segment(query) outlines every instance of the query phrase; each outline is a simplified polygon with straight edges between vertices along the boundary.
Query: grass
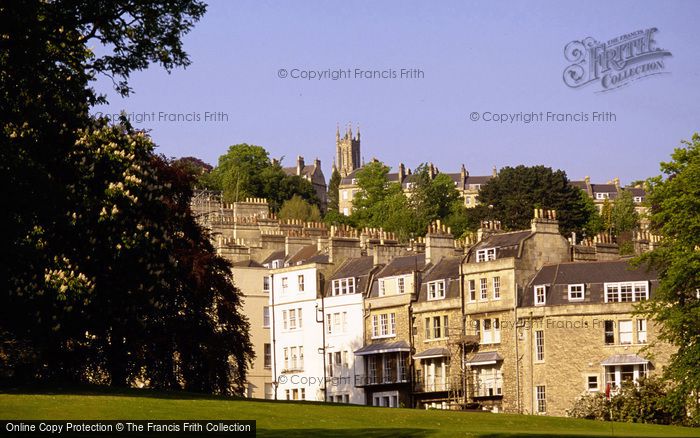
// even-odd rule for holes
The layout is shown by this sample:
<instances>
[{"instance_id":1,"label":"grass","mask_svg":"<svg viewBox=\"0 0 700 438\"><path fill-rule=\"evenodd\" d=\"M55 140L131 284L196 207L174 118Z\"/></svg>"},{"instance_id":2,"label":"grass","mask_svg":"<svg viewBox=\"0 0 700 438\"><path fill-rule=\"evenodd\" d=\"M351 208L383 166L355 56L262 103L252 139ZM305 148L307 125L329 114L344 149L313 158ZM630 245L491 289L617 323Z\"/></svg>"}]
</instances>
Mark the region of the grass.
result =
<instances>
[{"instance_id":1,"label":"grass","mask_svg":"<svg viewBox=\"0 0 700 438\"><path fill-rule=\"evenodd\" d=\"M13 390L0 393L0 419L47 420L76 419L138 419L149 420L164 419L214 419L257 420L258 436L313 437L335 436L350 437L512 437L516 436L601 437L618 436L643 437L700 436L700 429L640 424L614 423L552 417L466 412L430 411L410 409L395 409L299 402L284 402L249 400L191 394L134 390L72 389L74 390Z\"/></svg>"}]
</instances>

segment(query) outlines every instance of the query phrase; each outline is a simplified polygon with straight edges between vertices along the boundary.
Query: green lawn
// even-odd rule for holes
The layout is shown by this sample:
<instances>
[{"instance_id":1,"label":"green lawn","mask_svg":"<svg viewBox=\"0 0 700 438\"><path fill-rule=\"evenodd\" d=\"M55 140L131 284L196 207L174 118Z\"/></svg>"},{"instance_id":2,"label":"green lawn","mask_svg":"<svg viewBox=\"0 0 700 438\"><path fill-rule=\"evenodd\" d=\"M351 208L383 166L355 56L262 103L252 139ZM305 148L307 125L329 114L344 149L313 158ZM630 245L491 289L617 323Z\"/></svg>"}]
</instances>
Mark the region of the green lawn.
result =
<instances>
[{"instance_id":1,"label":"green lawn","mask_svg":"<svg viewBox=\"0 0 700 438\"><path fill-rule=\"evenodd\" d=\"M550 417L464 412L431 411L301 403L244 400L186 394L131 390L121 392L94 390L62 391L12 391L0 393L0 418L6 419L216 419L257 420L258 436L312 437L333 436L358 437L392 437L396 436L435 437L587 436L591 437L626 436L635 437L700 436L700 429L622 423L612 423Z\"/></svg>"}]
</instances>

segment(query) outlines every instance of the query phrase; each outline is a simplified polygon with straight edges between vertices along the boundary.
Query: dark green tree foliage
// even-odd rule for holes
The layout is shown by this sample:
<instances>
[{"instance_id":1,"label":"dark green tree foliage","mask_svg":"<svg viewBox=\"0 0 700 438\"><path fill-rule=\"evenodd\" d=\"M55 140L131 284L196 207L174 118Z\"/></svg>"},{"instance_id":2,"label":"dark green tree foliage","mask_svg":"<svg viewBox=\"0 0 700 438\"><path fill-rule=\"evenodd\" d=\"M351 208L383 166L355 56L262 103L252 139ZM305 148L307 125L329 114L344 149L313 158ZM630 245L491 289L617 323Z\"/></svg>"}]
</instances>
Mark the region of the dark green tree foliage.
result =
<instances>
[{"instance_id":1,"label":"dark green tree foliage","mask_svg":"<svg viewBox=\"0 0 700 438\"><path fill-rule=\"evenodd\" d=\"M204 12L204 4L193 0L154 2L97 2L91 3L24 1L0 8L0 123L0 178L6 194L0 270L0 297L1 377L27 381L57 379L126 385L139 376L155 387L184 387L194 390L224 392L240 390L251 353L246 321L238 312L239 301L227 263L218 257L189 212L189 176L154 155L149 139L129 128L94 125L86 110L99 99L88 86L96 73L110 74L120 92L126 95L128 74L156 61L169 69L190 63L181 46L181 37ZM106 55L97 58L86 48L97 41L106 44Z\"/></svg>"},{"instance_id":2,"label":"dark green tree foliage","mask_svg":"<svg viewBox=\"0 0 700 438\"><path fill-rule=\"evenodd\" d=\"M334 211L337 212L339 211L339 203L340 199L339 188L341 181L341 176L337 169L334 167L328 186L327 203L328 212Z\"/></svg>"},{"instance_id":3,"label":"dark green tree foliage","mask_svg":"<svg viewBox=\"0 0 700 438\"><path fill-rule=\"evenodd\" d=\"M195 182L195 186L198 179L207 174L213 170L213 166L212 166L198 158L194 157L182 157L171 161L171 165L180 169L190 175Z\"/></svg>"},{"instance_id":4,"label":"dark green tree foliage","mask_svg":"<svg viewBox=\"0 0 700 438\"><path fill-rule=\"evenodd\" d=\"M675 149L670 162L661 163L661 170L665 177L657 176L648 180L649 190L647 201L651 208L650 218L652 230L664 238L657 248L638 259L639 264L650 262L659 274L659 286L652 299L644 303L641 310L661 324L660 337L678 348L665 371L665 376L674 383L669 398L677 412L691 414L686 420L695 425L700 424L700 403L698 399L700 390L700 302L700 135L694 134L691 141L685 141L680 148Z\"/></svg>"},{"instance_id":5,"label":"dark green tree foliage","mask_svg":"<svg viewBox=\"0 0 700 438\"><path fill-rule=\"evenodd\" d=\"M568 235L573 231L581 235L590 219L591 214L580 194L580 190L570 184L565 172L558 170L554 171L550 168L543 166L528 167L520 165L516 167L506 167L501 170L498 175L482 186L477 200L484 205L492 205L494 217L501 221L503 227L509 230L526 229L530 227L530 222L534 214L534 208L556 209L560 226L560 232L564 235Z\"/></svg>"},{"instance_id":6,"label":"dark green tree foliage","mask_svg":"<svg viewBox=\"0 0 700 438\"><path fill-rule=\"evenodd\" d=\"M251 197L267 199L273 212L278 212L284 202L297 195L308 202L320 207L320 202L311 183L298 175L287 175L277 161L271 161L268 153L262 146L243 144L231 145L228 152L220 157L218 165L211 173L203 177L202 182L204 186L222 191L224 202L235 202L244 200Z\"/></svg>"}]
</instances>

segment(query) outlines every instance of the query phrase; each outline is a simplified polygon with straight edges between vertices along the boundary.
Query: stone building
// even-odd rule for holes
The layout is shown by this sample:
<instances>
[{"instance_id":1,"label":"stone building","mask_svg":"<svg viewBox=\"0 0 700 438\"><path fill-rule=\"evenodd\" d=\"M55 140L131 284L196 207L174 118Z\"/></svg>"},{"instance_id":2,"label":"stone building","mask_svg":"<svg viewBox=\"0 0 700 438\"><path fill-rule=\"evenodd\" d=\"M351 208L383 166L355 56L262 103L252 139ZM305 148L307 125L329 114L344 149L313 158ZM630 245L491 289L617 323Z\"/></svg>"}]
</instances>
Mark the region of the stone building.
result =
<instances>
[{"instance_id":1,"label":"stone building","mask_svg":"<svg viewBox=\"0 0 700 438\"><path fill-rule=\"evenodd\" d=\"M321 162L318 158L314 160L313 165L306 165L302 156L298 156L296 166L283 168L283 170L286 174L291 176L294 175L299 176L311 183L321 204L321 211L326 211L327 203L327 185L326 180L321 168Z\"/></svg>"},{"instance_id":2,"label":"stone building","mask_svg":"<svg viewBox=\"0 0 700 438\"><path fill-rule=\"evenodd\" d=\"M570 249L568 241L560 235L555 211L536 210L529 230L502 233L497 222L484 223L478 233L478 241L468 252L462 264L462 279L464 298L465 329L467 333L477 337L480 343L467 356L466 366L467 380L467 400L479 404L485 409L496 411L521 412L523 394L519 388L516 362L519 355L515 329L517 297L521 290L525 289L536 272L545 264L570 261Z\"/></svg>"},{"instance_id":3,"label":"stone building","mask_svg":"<svg viewBox=\"0 0 700 438\"><path fill-rule=\"evenodd\" d=\"M263 398L270 399L274 397L272 382L272 350L270 340L270 316L269 297L270 287L268 269L256 262L249 260L235 263L232 270L236 286L241 292L243 296L242 313L248 317L250 328L250 340L253 346L256 356L247 374L245 396L252 398Z\"/></svg>"},{"instance_id":4,"label":"stone building","mask_svg":"<svg viewBox=\"0 0 700 438\"><path fill-rule=\"evenodd\" d=\"M544 266L519 295L518 318L518 350L522 355L520 380L523 390L522 408L525 413L564 416L579 396L586 393L605 392L609 385L613 394L623 381L633 381L660 370L668 361L673 349L667 344L658 342L658 327L642 316L633 314L634 305L651 297L659 286L656 273L643 267L634 270L625 259L616 261L561 263ZM654 344L653 350L645 350L650 344Z\"/></svg>"},{"instance_id":5,"label":"stone building","mask_svg":"<svg viewBox=\"0 0 700 438\"><path fill-rule=\"evenodd\" d=\"M644 188L639 186L634 186L622 187L619 178L614 178L606 183L591 183L590 177L586 176L583 181L571 181L571 184L587 193L593 200L600 213L606 200L612 205L622 192L626 191L630 193L635 204L635 208L639 214L645 213L647 209L643 204L646 197L646 192Z\"/></svg>"},{"instance_id":6,"label":"stone building","mask_svg":"<svg viewBox=\"0 0 700 438\"><path fill-rule=\"evenodd\" d=\"M377 244L374 248L374 261L375 265L386 264L374 275L364 301L364 346L356 351L356 386L364 388L366 396L366 404L374 406L397 407L403 406L408 407L412 404L412 385L413 365L410 357L413 350L412 341L412 325L410 307L417 294L420 272L425 266L425 254L397 256L399 248Z\"/></svg>"}]
</instances>

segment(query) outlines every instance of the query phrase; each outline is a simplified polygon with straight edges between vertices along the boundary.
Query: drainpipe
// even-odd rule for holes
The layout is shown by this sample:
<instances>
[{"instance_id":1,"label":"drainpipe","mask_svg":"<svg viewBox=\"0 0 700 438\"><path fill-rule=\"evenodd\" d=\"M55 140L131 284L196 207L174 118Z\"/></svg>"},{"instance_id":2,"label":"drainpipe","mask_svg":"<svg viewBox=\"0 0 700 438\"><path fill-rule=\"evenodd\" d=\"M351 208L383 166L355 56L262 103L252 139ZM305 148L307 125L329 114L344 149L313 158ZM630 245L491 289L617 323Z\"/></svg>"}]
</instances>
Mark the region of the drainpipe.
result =
<instances>
[{"instance_id":1,"label":"drainpipe","mask_svg":"<svg viewBox=\"0 0 700 438\"><path fill-rule=\"evenodd\" d=\"M275 308L274 281L274 274L270 274L270 279L271 308L272 314L272 338L273 362L273 377L274 395L274 399L277 400L278 398L278 378L276 368L277 357L276 344L276 339Z\"/></svg>"},{"instance_id":2,"label":"drainpipe","mask_svg":"<svg viewBox=\"0 0 700 438\"><path fill-rule=\"evenodd\" d=\"M322 344L321 351L323 359L323 388L324 402L328 402L327 391L327 378L326 347L326 338L325 315L325 308L324 293L325 292L321 291L321 316L319 322L318 309L318 303L316 306L316 322L321 323L322 331ZM321 274L319 273L317 284L317 288L320 283L320 278Z\"/></svg>"},{"instance_id":3,"label":"drainpipe","mask_svg":"<svg viewBox=\"0 0 700 438\"><path fill-rule=\"evenodd\" d=\"M514 331L515 353L515 368L516 390L516 405L518 414L522 413L521 409L520 388L519 365L520 359L519 359L518 336L518 327L517 304L517 293L518 287L516 284L515 289L515 297L513 309L514 319L514 325L513 323Z\"/></svg>"}]
</instances>

